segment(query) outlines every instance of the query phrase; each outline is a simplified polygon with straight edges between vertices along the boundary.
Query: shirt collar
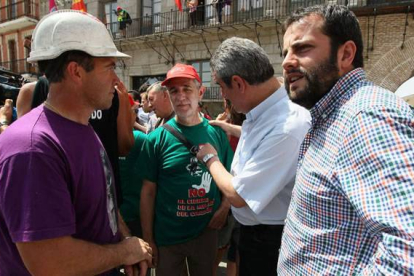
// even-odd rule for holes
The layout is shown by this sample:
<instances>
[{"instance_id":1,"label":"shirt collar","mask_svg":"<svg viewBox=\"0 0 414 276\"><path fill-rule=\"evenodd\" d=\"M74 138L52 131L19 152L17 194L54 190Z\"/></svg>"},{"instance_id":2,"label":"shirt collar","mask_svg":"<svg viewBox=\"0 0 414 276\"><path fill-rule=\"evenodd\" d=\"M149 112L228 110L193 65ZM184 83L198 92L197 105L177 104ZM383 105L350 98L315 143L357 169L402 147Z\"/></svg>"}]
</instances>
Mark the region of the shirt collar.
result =
<instances>
[{"instance_id":1,"label":"shirt collar","mask_svg":"<svg viewBox=\"0 0 414 276\"><path fill-rule=\"evenodd\" d=\"M361 68L356 68L345 75L339 79L330 91L324 96L316 104L310 111L312 119L312 125L314 125L319 121L322 116L322 120L323 119L329 116L332 111L337 109L345 103L355 93L355 89L350 89L356 84L366 79L364 70Z\"/></svg>"},{"instance_id":2,"label":"shirt collar","mask_svg":"<svg viewBox=\"0 0 414 276\"><path fill-rule=\"evenodd\" d=\"M246 114L246 119L249 121L253 121L260 117L263 113L278 102L283 98L287 96L287 92L282 84L281 87L272 94L258 105Z\"/></svg>"}]
</instances>

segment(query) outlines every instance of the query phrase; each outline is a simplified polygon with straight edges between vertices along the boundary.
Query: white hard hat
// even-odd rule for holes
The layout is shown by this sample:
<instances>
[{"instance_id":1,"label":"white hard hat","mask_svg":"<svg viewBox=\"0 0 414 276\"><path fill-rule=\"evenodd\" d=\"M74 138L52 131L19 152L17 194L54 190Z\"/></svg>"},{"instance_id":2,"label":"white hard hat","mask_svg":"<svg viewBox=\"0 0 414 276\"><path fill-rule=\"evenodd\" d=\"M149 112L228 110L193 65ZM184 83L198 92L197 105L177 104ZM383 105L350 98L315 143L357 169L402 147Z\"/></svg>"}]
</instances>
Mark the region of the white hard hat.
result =
<instances>
[{"instance_id":1,"label":"white hard hat","mask_svg":"<svg viewBox=\"0 0 414 276\"><path fill-rule=\"evenodd\" d=\"M108 31L103 23L95 17L87 13L76 10L60 10L49 14L42 18L35 28L32 37L32 42L30 56L27 61L32 63L43 60L50 60L56 58L65 52L74 50L83 51L94 57L105 57L130 58L130 56L118 51Z\"/></svg>"},{"instance_id":2,"label":"white hard hat","mask_svg":"<svg viewBox=\"0 0 414 276\"><path fill-rule=\"evenodd\" d=\"M400 97L404 99L407 103L414 107L414 77L412 77L405 82L396 90L395 94Z\"/></svg>"}]
</instances>

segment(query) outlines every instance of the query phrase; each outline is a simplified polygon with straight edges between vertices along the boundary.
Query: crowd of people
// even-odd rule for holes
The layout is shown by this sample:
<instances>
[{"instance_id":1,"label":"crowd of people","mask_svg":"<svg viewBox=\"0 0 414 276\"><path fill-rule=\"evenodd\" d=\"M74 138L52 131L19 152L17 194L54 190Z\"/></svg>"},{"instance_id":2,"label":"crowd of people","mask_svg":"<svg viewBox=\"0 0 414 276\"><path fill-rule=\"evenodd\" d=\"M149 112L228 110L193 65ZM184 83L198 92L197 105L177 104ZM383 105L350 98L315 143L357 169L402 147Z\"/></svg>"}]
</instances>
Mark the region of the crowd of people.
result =
<instances>
[{"instance_id":1,"label":"crowd of people","mask_svg":"<svg viewBox=\"0 0 414 276\"><path fill-rule=\"evenodd\" d=\"M149 275L151 268L157 276L170 275L213 276L224 253L228 251L228 275L254 276L279 275L414 275L414 114L406 103L392 93L368 81L365 77L361 29L355 16L347 7L338 5L319 5L297 10L285 21L283 79L277 77L265 50L249 39L233 37L222 42L210 60L212 78L221 87L225 111L212 121L202 112L200 103L205 91L198 73L192 65L176 64L169 70L165 79L129 92L115 73L116 60L130 57L117 50L104 25L91 15L76 11L58 11L45 16L35 28L29 62L37 63L45 78L21 89L19 118L11 125L12 102L8 100L0 112L0 275L60 274L87 275ZM70 37L64 31L69 25L85 36ZM108 43L97 47L92 43L97 36ZM31 104L40 90L44 103Z\"/></svg>"}]
</instances>

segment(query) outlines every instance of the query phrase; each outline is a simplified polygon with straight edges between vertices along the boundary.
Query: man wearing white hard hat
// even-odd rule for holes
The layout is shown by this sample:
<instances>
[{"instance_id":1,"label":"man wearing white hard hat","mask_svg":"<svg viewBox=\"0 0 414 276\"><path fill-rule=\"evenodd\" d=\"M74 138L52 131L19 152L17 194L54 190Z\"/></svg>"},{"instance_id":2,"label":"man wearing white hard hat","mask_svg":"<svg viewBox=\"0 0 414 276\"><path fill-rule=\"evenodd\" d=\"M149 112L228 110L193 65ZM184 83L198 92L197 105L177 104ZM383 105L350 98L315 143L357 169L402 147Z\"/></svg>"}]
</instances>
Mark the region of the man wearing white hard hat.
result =
<instances>
[{"instance_id":1,"label":"man wearing white hard hat","mask_svg":"<svg viewBox=\"0 0 414 276\"><path fill-rule=\"evenodd\" d=\"M89 14L76 11L58 11L45 16L35 28L29 62L37 62L49 81L50 85L49 95L44 104L36 108L14 123L0 138L0 275L58 275L65 274L78 275L115 274L119 266L125 265L127 273L132 274L132 265L140 264L142 274L146 272L146 263L151 260L151 250L147 243L135 237L127 238L128 232L119 221L112 170L105 151L88 121L93 111L110 107L116 86L125 89L114 71L117 58L130 57L118 51L104 25L97 19Z\"/></svg>"}]
</instances>

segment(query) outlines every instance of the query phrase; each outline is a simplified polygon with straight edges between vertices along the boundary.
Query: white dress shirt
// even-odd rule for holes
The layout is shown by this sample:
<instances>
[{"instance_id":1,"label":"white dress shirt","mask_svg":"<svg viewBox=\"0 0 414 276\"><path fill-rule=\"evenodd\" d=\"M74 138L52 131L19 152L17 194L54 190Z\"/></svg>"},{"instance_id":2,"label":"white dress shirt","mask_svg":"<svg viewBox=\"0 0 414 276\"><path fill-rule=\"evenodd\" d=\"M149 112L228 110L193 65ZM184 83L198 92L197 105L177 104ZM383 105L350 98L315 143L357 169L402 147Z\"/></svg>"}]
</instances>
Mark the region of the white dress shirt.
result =
<instances>
[{"instance_id":1,"label":"white dress shirt","mask_svg":"<svg viewBox=\"0 0 414 276\"><path fill-rule=\"evenodd\" d=\"M243 225L256 225L260 224L277 225L283 225L285 220L291 197L291 193L293 188L300 146L310 126L311 118L307 110L291 102L288 97L285 88L281 87L274 93L248 113L242 127L242 132L232 165L231 172L233 176L232 184L237 193L246 201L247 205L241 208L232 207L233 216Z\"/></svg>"}]
</instances>

